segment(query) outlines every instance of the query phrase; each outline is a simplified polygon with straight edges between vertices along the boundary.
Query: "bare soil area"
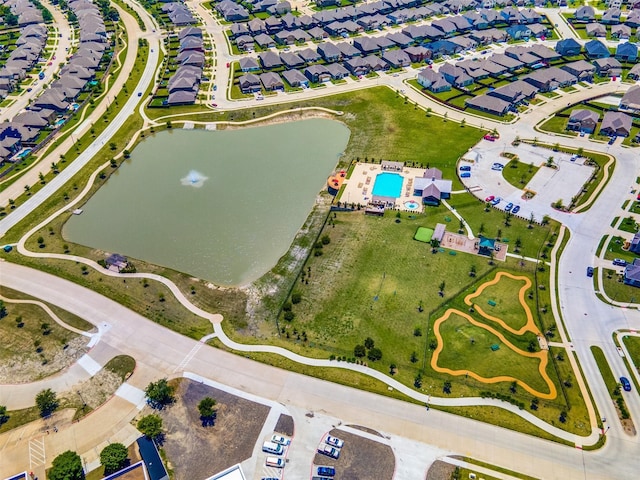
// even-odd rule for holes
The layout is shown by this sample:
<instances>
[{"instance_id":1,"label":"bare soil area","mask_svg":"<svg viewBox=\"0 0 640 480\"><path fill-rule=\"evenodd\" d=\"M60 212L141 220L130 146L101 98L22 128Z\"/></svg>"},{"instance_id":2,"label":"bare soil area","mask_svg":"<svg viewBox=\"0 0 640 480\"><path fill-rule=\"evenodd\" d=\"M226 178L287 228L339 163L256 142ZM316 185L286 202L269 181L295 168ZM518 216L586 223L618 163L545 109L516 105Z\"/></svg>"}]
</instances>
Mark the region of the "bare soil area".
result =
<instances>
[{"instance_id":1,"label":"bare soil area","mask_svg":"<svg viewBox=\"0 0 640 480\"><path fill-rule=\"evenodd\" d=\"M383 438L383 435L376 431L367 427L362 426L358 425L347 425L348 427L363 431L364 432Z\"/></svg>"},{"instance_id":2,"label":"bare soil area","mask_svg":"<svg viewBox=\"0 0 640 480\"><path fill-rule=\"evenodd\" d=\"M426 480L449 480L451 479L455 469L455 466L445 462L438 460L436 460L431 466L427 473Z\"/></svg>"},{"instance_id":3,"label":"bare soil area","mask_svg":"<svg viewBox=\"0 0 640 480\"><path fill-rule=\"evenodd\" d=\"M328 433L345 441L339 459L334 459L316 452L313 465L325 465L334 466L336 470L335 480L354 480L363 479L392 480L395 469L395 457L391 447L363 437L335 429Z\"/></svg>"},{"instance_id":4,"label":"bare soil area","mask_svg":"<svg viewBox=\"0 0 640 480\"><path fill-rule=\"evenodd\" d=\"M245 460L251 456L256 442L269 412L269 407L246 400L223 391L186 379L182 379L176 391L176 402L159 413L164 421L166 436L164 447L171 468L174 472L174 480L184 480L203 479ZM198 403L207 395L217 400L217 417L214 426L203 427L197 408Z\"/></svg>"},{"instance_id":5,"label":"bare soil area","mask_svg":"<svg viewBox=\"0 0 640 480\"><path fill-rule=\"evenodd\" d=\"M294 433L294 422L292 417L288 415L281 414L275 427L274 431L283 435L290 437L292 437Z\"/></svg>"}]
</instances>

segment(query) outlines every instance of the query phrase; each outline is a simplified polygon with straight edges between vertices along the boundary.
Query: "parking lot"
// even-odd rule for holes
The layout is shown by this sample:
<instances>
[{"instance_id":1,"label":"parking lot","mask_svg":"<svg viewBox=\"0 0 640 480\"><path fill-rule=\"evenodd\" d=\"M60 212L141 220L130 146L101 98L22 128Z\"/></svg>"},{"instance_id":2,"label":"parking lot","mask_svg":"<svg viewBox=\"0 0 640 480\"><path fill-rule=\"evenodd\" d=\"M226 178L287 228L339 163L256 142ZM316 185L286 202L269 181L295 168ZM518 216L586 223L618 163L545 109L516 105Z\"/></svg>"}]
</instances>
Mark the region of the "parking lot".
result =
<instances>
[{"instance_id":1,"label":"parking lot","mask_svg":"<svg viewBox=\"0 0 640 480\"><path fill-rule=\"evenodd\" d=\"M535 220L539 221L552 211L551 204L561 200L564 205L569 205L572 197L578 194L593 172L593 167L586 166L582 158L571 160L571 155L527 144L521 144L517 147L507 146L498 142L482 141L464 156L461 165L471 165L471 176L460 180L479 198L484 199L490 196L501 197L501 202L495 207L504 210L508 203L519 206L518 216L528 218L533 214ZM532 164L540 168L527 185L517 188L504 179L502 171L491 168L498 163L509 169L510 159L502 156L504 152L517 154L521 163L525 165ZM553 157L555 168L545 167L549 157ZM525 189L536 194L530 199L524 198Z\"/></svg>"}]
</instances>

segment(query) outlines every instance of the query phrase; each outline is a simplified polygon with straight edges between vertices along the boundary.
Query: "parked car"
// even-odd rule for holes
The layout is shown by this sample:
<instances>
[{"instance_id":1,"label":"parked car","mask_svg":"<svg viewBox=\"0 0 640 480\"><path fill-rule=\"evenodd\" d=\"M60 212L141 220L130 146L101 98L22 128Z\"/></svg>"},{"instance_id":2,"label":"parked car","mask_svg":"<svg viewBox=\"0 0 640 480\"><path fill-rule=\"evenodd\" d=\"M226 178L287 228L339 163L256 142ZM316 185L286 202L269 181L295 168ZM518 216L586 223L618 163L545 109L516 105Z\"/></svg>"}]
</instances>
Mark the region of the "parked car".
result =
<instances>
[{"instance_id":1,"label":"parked car","mask_svg":"<svg viewBox=\"0 0 640 480\"><path fill-rule=\"evenodd\" d=\"M484 139L489 141L493 142L497 139L492 135L488 134L483 137Z\"/></svg>"},{"instance_id":2,"label":"parked car","mask_svg":"<svg viewBox=\"0 0 640 480\"><path fill-rule=\"evenodd\" d=\"M612 145L615 142L616 138L617 137L611 137L609 141L608 140L608 145Z\"/></svg>"},{"instance_id":3,"label":"parked car","mask_svg":"<svg viewBox=\"0 0 640 480\"><path fill-rule=\"evenodd\" d=\"M331 477L335 476L336 471L334 467L328 466L319 466L317 469L317 475L327 477Z\"/></svg>"},{"instance_id":4,"label":"parked car","mask_svg":"<svg viewBox=\"0 0 640 480\"><path fill-rule=\"evenodd\" d=\"M491 170L501 171L504 167L504 165L500 163L494 163L491 168L493 169Z\"/></svg>"},{"instance_id":5,"label":"parked car","mask_svg":"<svg viewBox=\"0 0 640 480\"><path fill-rule=\"evenodd\" d=\"M589 277L593 277L594 271L593 267L589 266L588 268L587 266L587 276Z\"/></svg>"},{"instance_id":6,"label":"parked car","mask_svg":"<svg viewBox=\"0 0 640 480\"><path fill-rule=\"evenodd\" d=\"M325 440L325 443L332 446L339 448L342 448L344 444L344 441L336 437L334 437L330 435L328 435Z\"/></svg>"},{"instance_id":7,"label":"parked car","mask_svg":"<svg viewBox=\"0 0 640 480\"><path fill-rule=\"evenodd\" d=\"M512 212L514 214L518 213L520 209L520 207L521 206L517 205L513 207Z\"/></svg>"},{"instance_id":8,"label":"parked car","mask_svg":"<svg viewBox=\"0 0 640 480\"><path fill-rule=\"evenodd\" d=\"M485 202L489 203L492 202L495 198L495 196L491 195L487 197L486 196Z\"/></svg>"},{"instance_id":9,"label":"parked car","mask_svg":"<svg viewBox=\"0 0 640 480\"><path fill-rule=\"evenodd\" d=\"M620 376L620 383L621 383L624 390L625 391L631 391L631 385L629 381L626 377L622 376L621 378Z\"/></svg>"},{"instance_id":10,"label":"parked car","mask_svg":"<svg viewBox=\"0 0 640 480\"><path fill-rule=\"evenodd\" d=\"M329 445L325 444L318 448L318 452L322 454L326 455L335 459L338 459L340 454L340 450Z\"/></svg>"},{"instance_id":11,"label":"parked car","mask_svg":"<svg viewBox=\"0 0 640 480\"><path fill-rule=\"evenodd\" d=\"M460 175L461 178L470 178L471 176L471 172L470 172L464 171L466 172L462 172Z\"/></svg>"},{"instance_id":12,"label":"parked car","mask_svg":"<svg viewBox=\"0 0 640 480\"><path fill-rule=\"evenodd\" d=\"M471 166L465 165L464 165L459 168L460 171L471 171Z\"/></svg>"},{"instance_id":13,"label":"parked car","mask_svg":"<svg viewBox=\"0 0 640 480\"><path fill-rule=\"evenodd\" d=\"M627 261L622 259L616 258L613 261L613 265L620 266L625 266L627 265Z\"/></svg>"},{"instance_id":14,"label":"parked car","mask_svg":"<svg viewBox=\"0 0 640 480\"><path fill-rule=\"evenodd\" d=\"M271 439L271 442L285 446L289 445L290 444L290 440L280 435L274 434Z\"/></svg>"},{"instance_id":15,"label":"parked car","mask_svg":"<svg viewBox=\"0 0 640 480\"><path fill-rule=\"evenodd\" d=\"M511 211L513 207L513 203L510 202L506 205L505 210L506 212L510 212Z\"/></svg>"},{"instance_id":16,"label":"parked car","mask_svg":"<svg viewBox=\"0 0 640 480\"><path fill-rule=\"evenodd\" d=\"M498 205L501 201L502 200L501 197L495 197L494 200L491 201L491 204L494 206Z\"/></svg>"}]
</instances>

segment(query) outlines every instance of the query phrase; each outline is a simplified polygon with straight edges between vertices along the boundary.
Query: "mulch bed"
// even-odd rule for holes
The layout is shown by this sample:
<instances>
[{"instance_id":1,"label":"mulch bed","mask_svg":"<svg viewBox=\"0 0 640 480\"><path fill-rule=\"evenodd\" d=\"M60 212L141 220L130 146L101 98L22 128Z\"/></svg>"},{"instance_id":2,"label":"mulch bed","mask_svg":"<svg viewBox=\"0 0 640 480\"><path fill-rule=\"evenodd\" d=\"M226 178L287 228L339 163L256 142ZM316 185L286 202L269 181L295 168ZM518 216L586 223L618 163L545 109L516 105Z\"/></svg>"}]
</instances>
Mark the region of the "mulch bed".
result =
<instances>
[{"instance_id":1,"label":"mulch bed","mask_svg":"<svg viewBox=\"0 0 640 480\"><path fill-rule=\"evenodd\" d=\"M455 466L445 462L438 460L436 460L429 469L427 473L426 480L449 480L451 479L455 469Z\"/></svg>"},{"instance_id":2,"label":"mulch bed","mask_svg":"<svg viewBox=\"0 0 640 480\"><path fill-rule=\"evenodd\" d=\"M294 422L292 417L288 415L281 414L278 420L274 430L276 432L289 437L292 437L294 433Z\"/></svg>"},{"instance_id":3,"label":"mulch bed","mask_svg":"<svg viewBox=\"0 0 640 480\"><path fill-rule=\"evenodd\" d=\"M223 391L183 378L176 392L176 402L159 413L163 417L166 434L164 448L174 474L174 480L189 480L206 478L251 457L256 442L269 412L269 407L235 396ZM217 401L217 417L214 426L203 427L196 405L206 396L210 396Z\"/></svg>"}]
</instances>

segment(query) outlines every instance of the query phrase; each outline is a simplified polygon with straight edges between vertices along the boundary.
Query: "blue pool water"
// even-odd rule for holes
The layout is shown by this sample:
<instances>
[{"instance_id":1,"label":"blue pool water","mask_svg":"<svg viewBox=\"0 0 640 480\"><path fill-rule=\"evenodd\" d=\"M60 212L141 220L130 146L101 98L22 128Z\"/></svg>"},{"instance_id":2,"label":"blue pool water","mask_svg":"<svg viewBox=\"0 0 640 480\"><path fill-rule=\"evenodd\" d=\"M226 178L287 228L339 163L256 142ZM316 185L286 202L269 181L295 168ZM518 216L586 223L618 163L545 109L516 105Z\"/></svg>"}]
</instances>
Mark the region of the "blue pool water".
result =
<instances>
[{"instance_id":1,"label":"blue pool water","mask_svg":"<svg viewBox=\"0 0 640 480\"><path fill-rule=\"evenodd\" d=\"M31 151L31 149L25 149L17 155L21 159L26 157Z\"/></svg>"},{"instance_id":2,"label":"blue pool water","mask_svg":"<svg viewBox=\"0 0 640 480\"><path fill-rule=\"evenodd\" d=\"M397 198L401 196L403 177L396 173L389 173L388 172L377 174L373 189L373 195Z\"/></svg>"}]
</instances>

